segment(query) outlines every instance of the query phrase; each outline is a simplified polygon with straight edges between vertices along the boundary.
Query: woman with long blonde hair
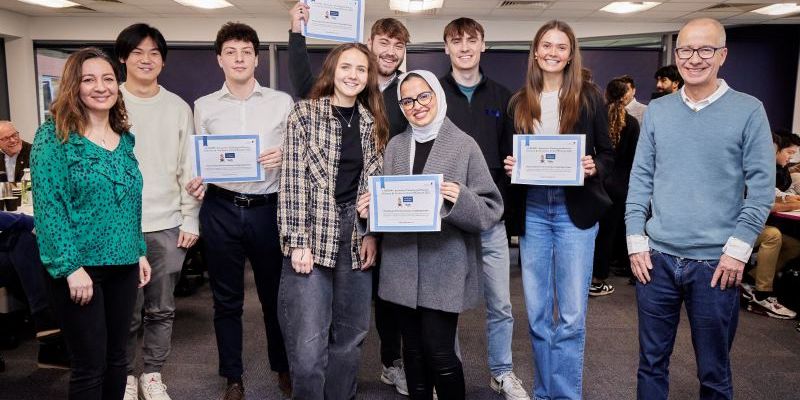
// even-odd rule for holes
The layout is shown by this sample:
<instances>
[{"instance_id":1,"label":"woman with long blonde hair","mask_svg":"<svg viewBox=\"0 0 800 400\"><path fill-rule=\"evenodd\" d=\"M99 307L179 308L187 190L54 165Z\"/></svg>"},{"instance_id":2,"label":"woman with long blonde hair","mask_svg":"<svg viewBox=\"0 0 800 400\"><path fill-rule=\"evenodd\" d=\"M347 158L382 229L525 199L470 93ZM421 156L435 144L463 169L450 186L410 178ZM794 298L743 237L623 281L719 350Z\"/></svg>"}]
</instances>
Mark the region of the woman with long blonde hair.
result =
<instances>
[{"instance_id":1,"label":"woman with long blonde hair","mask_svg":"<svg viewBox=\"0 0 800 400\"><path fill-rule=\"evenodd\" d=\"M382 156L388 135L388 124L384 115L375 56L362 44L351 43L337 46L328 54L319 77L308 98L297 103L289 114L281 174L279 201L279 226L284 259L279 294L279 319L284 337L290 367L294 399L351 399L355 397L361 346L368 332L371 310L372 270L377 254L377 240L356 229L355 200L367 190L367 178L382 172Z\"/></svg>"},{"instance_id":2,"label":"woman with long blonde hair","mask_svg":"<svg viewBox=\"0 0 800 400\"><path fill-rule=\"evenodd\" d=\"M31 169L37 236L42 262L51 276L54 305L62 320L65 339L71 354L71 370L69 399L121 399L126 383L126 346L138 287L144 286L150 280L150 266L145 257L146 249L141 227L141 205L142 177L133 151L134 137L129 131L125 107L119 91L118 77L110 58L97 48L85 48L74 53L66 60L58 95L51 107L52 119L47 120L36 133L31 155Z\"/></svg>"},{"instance_id":3,"label":"woman with long blonde hair","mask_svg":"<svg viewBox=\"0 0 800 400\"><path fill-rule=\"evenodd\" d=\"M593 251L598 221L611 203L603 187L603 176L612 170L613 152L608 134L606 111L598 92L582 78L582 61L576 38L570 26L560 21L549 21L536 32L531 48L525 85L512 99L509 107L518 133L543 135L584 134L586 154L581 160L585 178L583 186L511 186L509 200L512 214L510 234L521 236L520 247L523 285L536 367L534 394L536 398L581 399L586 307L592 270ZM516 160L510 156L504 161L509 176Z\"/></svg>"}]
</instances>

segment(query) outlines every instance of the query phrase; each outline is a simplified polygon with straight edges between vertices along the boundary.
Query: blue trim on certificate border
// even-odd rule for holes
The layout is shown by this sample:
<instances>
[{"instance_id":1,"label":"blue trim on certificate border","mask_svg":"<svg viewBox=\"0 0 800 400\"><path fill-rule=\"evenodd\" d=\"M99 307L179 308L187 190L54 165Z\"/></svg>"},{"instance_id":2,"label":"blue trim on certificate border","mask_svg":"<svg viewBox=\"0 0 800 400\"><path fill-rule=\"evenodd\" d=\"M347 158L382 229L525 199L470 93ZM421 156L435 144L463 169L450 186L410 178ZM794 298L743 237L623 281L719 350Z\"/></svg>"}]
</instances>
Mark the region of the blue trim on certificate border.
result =
<instances>
[{"instance_id":1,"label":"blue trim on certificate border","mask_svg":"<svg viewBox=\"0 0 800 400\"><path fill-rule=\"evenodd\" d=\"M361 14L364 4L364 0L352 0L358 3L356 15L357 20L356 23L356 35L359 36L355 38L351 37L312 34L308 35L307 26L304 22L303 26L303 36L310 38L327 40L350 43L359 43L363 38L363 31ZM306 5L309 0L303 0Z\"/></svg>"},{"instance_id":2,"label":"blue trim on certificate border","mask_svg":"<svg viewBox=\"0 0 800 400\"><path fill-rule=\"evenodd\" d=\"M227 134L219 134L217 135L194 135L193 137L195 150L195 168L198 174L201 174L200 151L200 144L206 145L209 140L240 139L256 139L256 148L260 151L260 135L235 134L231 135ZM263 170L258 163L257 166L256 175L251 177L229 178L203 178L203 183L224 183L228 182L232 183L255 182L263 181Z\"/></svg>"},{"instance_id":3,"label":"blue trim on certificate border","mask_svg":"<svg viewBox=\"0 0 800 400\"><path fill-rule=\"evenodd\" d=\"M585 154L585 136L574 134L546 135L540 135L520 134L514 136L514 146L521 150L524 141L526 146L532 140L536 141L547 140L577 140L579 144L579 154ZM516 174L515 184L537 185L558 186L581 186L580 180L582 171L580 156L576 161L576 176L574 180L563 180L559 181L553 180L534 180L522 179L520 176L520 168L517 169ZM518 156L522 157L522 151L518 151Z\"/></svg>"},{"instance_id":4,"label":"blue trim on certificate border","mask_svg":"<svg viewBox=\"0 0 800 400\"><path fill-rule=\"evenodd\" d=\"M440 223L438 223L441 217L440 186L439 175L433 174L427 174L425 175L373 176L372 184L369 186L373 204L377 204L377 199L378 185L383 186L388 181L433 181L434 185L434 197L439 204L434 211L431 225L421 226L409 226L381 225L378 219L378 214L375 206L370 208L370 217L374 223L369 225L376 227L373 231L378 232L436 232L440 231Z\"/></svg>"}]
</instances>

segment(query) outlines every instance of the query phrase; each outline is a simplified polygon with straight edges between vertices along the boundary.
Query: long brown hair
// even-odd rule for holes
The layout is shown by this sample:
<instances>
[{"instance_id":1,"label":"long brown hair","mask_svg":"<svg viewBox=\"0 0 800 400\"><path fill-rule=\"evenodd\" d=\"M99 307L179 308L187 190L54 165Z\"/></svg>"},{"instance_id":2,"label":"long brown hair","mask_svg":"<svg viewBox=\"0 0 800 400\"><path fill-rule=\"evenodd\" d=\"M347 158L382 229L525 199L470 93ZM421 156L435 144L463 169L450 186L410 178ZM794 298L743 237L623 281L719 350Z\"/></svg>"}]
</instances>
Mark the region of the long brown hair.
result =
<instances>
[{"instance_id":1,"label":"long brown hair","mask_svg":"<svg viewBox=\"0 0 800 400\"><path fill-rule=\"evenodd\" d=\"M560 126L559 133L568 133L577 122L580 114L581 107L588 107L588 99L584 89L584 82L582 78L582 60L575 34L570 26L564 22L556 20L551 20L543 25L537 32L532 42L529 54L527 74L523 87L512 97L509 107L514 116L514 124L517 131L523 133L533 133L541 118L540 94L543 92L544 76L536 60L536 51L543 37L548 31L553 30L565 33L569 39L571 56L563 72L564 76L559 96Z\"/></svg>"},{"instance_id":2,"label":"long brown hair","mask_svg":"<svg viewBox=\"0 0 800 400\"><path fill-rule=\"evenodd\" d=\"M625 96L628 90L628 84L620 78L610 80L606 88L605 95L608 108L608 130L612 145L616 148L620 140L622 130L626 125L625 119L626 115L625 102Z\"/></svg>"},{"instance_id":3,"label":"long brown hair","mask_svg":"<svg viewBox=\"0 0 800 400\"><path fill-rule=\"evenodd\" d=\"M68 57L61 78L58 93L50 108L56 127L56 134L62 142L66 142L71 132L76 132L83 136L88 118L88 111L86 105L81 101L80 92L82 77L82 69L84 62L91 59L98 58L108 62L114 72L115 78L119 83L119 72L109 56L96 47L89 47L77 51ZM118 92L116 102L109 111L109 123L113 131L119 134L126 132L130 127L121 93Z\"/></svg>"},{"instance_id":4,"label":"long brown hair","mask_svg":"<svg viewBox=\"0 0 800 400\"><path fill-rule=\"evenodd\" d=\"M378 151L382 151L388 140L389 125L385 115L383 97L378 84L378 76L377 61L375 57L366 46L360 43L344 43L331 50L325 60L318 78L309 95L310 100L334 95L334 77L339 58L344 51L355 49L363 53L368 58L368 73L366 86L357 96L357 102L369 110L374 119L373 138Z\"/></svg>"}]
</instances>

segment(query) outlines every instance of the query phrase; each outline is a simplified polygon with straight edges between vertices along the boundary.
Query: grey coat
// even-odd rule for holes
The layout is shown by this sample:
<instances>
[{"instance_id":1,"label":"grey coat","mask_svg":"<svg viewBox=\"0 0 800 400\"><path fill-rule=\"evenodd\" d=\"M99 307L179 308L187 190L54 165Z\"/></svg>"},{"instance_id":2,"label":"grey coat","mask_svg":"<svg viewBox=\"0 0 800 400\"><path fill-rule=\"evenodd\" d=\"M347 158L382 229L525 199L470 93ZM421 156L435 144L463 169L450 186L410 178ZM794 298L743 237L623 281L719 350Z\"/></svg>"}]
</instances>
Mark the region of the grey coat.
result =
<instances>
[{"instance_id":1,"label":"grey coat","mask_svg":"<svg viewBox=\"0 0 800 400\"><path fill-rule=\"evenodd\" d=\"M445 182L455 182L460 184L460 194L455 204L445 201L442 207L441 232L411 233L383 233L380 273L379 295L382 299L411 308L421 307L458 313L477 305L482 297L479 271L481 263L480 233L494 225L501 219L503 212L502 198L491 176L481 151L474 140L455 126L449 119L445 119L436 138L424 168L422 174L443 174ZM410 174L409 159L410 155L411 131L407 130L390 141L384 154L384 174L389 175Z\"/></svg>"}]
</instances>

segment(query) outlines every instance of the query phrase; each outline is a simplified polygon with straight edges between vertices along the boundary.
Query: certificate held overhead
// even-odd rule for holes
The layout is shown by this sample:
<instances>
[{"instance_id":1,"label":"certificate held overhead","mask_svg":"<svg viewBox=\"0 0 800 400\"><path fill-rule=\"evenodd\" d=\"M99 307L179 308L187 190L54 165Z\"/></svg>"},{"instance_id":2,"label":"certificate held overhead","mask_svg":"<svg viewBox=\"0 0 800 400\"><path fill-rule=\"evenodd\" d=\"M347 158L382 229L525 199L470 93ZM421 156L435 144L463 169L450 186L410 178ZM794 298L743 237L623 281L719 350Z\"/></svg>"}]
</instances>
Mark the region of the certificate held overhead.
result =
<instances>
[{"instance_id":1,"label":"certificate held overhead","mask_svg":"<svg viewBox=\"0 0 800 400\"><path fill-rule=\"evenodd\" d=\"M341 42L361 42L363 37L365 4L364 0L304 0L309 7L308 16L303 28L303 35L310 38L320 39Z\"/></svg>"}]
</instances>

